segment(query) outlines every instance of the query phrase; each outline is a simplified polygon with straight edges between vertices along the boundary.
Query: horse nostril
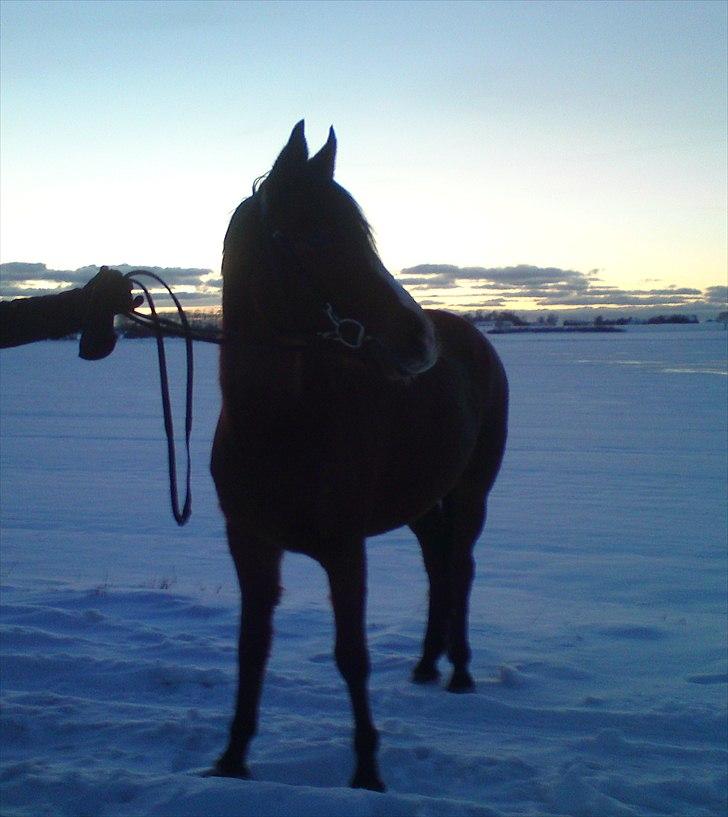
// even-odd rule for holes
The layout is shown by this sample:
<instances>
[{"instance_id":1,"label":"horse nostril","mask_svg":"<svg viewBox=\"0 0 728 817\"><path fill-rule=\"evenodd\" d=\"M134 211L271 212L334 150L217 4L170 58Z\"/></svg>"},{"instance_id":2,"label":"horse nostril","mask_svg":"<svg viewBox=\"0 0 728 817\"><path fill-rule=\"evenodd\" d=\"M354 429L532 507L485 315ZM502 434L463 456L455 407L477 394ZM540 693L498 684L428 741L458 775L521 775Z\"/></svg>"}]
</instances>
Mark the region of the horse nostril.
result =
<instances>
[{"instance_id":1,"label":"horse nostril","mask_svg":"<svg viewBox=\"0 0 728 817\"><path fill-rule=\"evenodd\" d=\"M427 321L423 321L419 316L414 316L405 334L407 345L407 357L418 367L428 368L434 361L436 354L436 346L434 334L432 327Z\"/></svg>"},{"instance_id":2,"label":"horse nostril","mask_svg":"<svg viewBox=\"0 0 728 817\"><path fill-rule=\"evenodd\" d=\"M411 341L410 345L414 356L419 357L425 356L429 349L429 345L428 338L422 330L418 330L411 333Z\"/></svg>"},{"instance_id":3,"label":"horse nostril","mask_svg":"<svg viewBox=\"0 0 728 817\"><path fill-rule=\"evenodd\" d=\"M418 322L418 323L414 330L414 337L420 351L424 354L430 353L434 346L434 333L431 325L427 322Z\"/></svg>"}]
</instances>

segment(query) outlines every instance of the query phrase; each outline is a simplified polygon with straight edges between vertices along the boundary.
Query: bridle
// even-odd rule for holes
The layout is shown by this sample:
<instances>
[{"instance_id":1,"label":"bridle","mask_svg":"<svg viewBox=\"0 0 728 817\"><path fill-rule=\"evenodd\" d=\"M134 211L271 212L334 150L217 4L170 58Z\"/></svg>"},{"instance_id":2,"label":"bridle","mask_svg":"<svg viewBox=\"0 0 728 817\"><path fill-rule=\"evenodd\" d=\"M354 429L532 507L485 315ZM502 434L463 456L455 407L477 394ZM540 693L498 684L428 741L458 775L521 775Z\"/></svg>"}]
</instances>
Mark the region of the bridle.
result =
<instances>
[{"instance_id":1,"label":"bridle","mask_svg":"<svg viewBox=\"0 0 728 817\"><path fill-rule=\"evenodd\" d=\"M321 312L331 328L326 330L313 332L308 335L301 333L296 333L305 346L307 336L311 345L321 340L335 342L352 351L360 351L365 343L375 340L367 332L364 324L355 318L343 317L339 316L330 301L326 299L317 283L312 279L293 242L279 229L274 229L269 234L274 245L281 250L288 260L297 270L299 275L305 279L307 287L313 292L321 303ZM314 242L305 242L313 248ZM320 246L322 241L316 242Z\"/></svg>"}]
</instances>

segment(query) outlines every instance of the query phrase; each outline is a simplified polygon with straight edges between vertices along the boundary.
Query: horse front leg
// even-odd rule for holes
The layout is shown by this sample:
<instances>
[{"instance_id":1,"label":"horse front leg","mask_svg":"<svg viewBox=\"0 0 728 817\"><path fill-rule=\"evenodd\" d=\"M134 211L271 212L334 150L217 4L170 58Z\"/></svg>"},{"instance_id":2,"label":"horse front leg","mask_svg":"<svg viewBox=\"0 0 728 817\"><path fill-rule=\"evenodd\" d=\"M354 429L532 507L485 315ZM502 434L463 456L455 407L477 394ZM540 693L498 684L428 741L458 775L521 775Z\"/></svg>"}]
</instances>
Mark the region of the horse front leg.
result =
<instances>
[{"instance_id":1,"label":"horse front leg","mask_svg":"<svg viewBox=\"0 0 728 817\"><path fill-rule=\"evenodd\" d=\"M484 491L477 486L461 486L446 498L444 503L449 522L450 536L448 557L449 565L450 612L448 647L448 657L453 666L453 673L446 689L451 692L468 692L474 690L475 685L469 670L471 655L468 633L469 598L475 571L475 565L472 553L477 539L484 525L486 513L486 496Z\"/></svg>"},{"instance_id":2,"label":"horse front leg","mask_svg":"<svg viewBox=\"0 0 728 817\"><path fill-rule=\"evenodd\" d=\"M368 682L370 668L365 629L366 583L366 563L363 540L341 549L332 557L322 561L328 577L335 620L335 657L338 668L347 685L350 696L354 719L354 746L356 757L356 767L350 786L383 792L385 788L380 778L377 759L379 736L372 720L369 703Z\"/></svg>"},{"instance_id":3,"label":"horse front leg","mask_svg":"<svg viewBox=\"0 0 728 817\"><path fill-rule=\"evenodd\" d=\"M422 517L409 525L419 540L429 583L428 602L428 616L421 657L412 673L412 682L421 684L436 682L440 676L437 664L447 645L449 616L450 612L450 590L448 578L447 537L442 509L438 504Z\"/></svg>"},{"instance_id":4,"label":"horse front leg","mask_svg":"<svg viewBox=\"0 0 728 817\"><path fill-rule=\"evenodd\" d=\"M228 535L230 550L234 560L241 590L241 618L238 651L238 683L235 713L231 726L228 746L212 770L212 775L241 777L246 778L250 776L246 761L249 743L257 730L258 709L264 673L271 645L273 611L279 599L281 550L246 538L229 526Z\"/></svg>"}]
</instances>

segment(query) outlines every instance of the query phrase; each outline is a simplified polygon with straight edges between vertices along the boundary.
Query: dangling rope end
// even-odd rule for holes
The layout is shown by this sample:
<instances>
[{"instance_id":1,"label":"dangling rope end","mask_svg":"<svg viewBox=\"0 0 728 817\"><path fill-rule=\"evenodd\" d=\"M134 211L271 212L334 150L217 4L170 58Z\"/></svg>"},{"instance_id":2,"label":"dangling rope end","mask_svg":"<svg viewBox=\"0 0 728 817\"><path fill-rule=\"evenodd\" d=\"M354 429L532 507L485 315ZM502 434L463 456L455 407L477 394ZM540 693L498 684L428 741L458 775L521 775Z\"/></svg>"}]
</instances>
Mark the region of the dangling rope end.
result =
<instances>
[{"instance_id":1,"label":"dangling rope end","mask_svg":"<svg viewBox=\"0 0 728 817\"><path fill-rule=\"evenodd\" d=\"M190 443L192 424L193 364L192 336L187 318L181 304L168 285L156 274L143 270L135 270L125 275L133 285L144 292L151 314L148 324L154 331L157 346L164 425L167 438L168 464L171 506L174 519L180 527L186 524L191 515L191 466ZM165 288L176 307L186 345L186 388L185 411L185 442L186 464L185 499L181 511L179 504L176 458L174 432L164 340L164 319L159 318L150 290L138 280L139 275L154 279Z\"/></svg>"}]
</instances>

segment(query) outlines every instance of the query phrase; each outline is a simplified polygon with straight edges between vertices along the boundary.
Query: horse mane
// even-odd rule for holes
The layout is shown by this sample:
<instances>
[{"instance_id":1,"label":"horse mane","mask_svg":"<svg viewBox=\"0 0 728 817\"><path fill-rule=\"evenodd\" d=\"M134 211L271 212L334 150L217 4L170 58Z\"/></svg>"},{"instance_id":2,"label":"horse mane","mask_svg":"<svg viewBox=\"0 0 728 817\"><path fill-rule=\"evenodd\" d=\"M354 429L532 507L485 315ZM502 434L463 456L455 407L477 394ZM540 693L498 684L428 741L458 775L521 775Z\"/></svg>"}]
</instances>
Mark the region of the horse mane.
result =
<instances>
[{"instance_id":1,"label":"horse mane","mask_svg":"<svg viewBox=\"0 0 728 817\"><path fill-rule=\"evenodd\" d=\"M351 234L358 237L365 242L369 249L376 254L377 250L376 243L371 226L367 220L360 206L347 190L333 180L331 189L335 195L328 197L327 203L331 208L331 222L347 226L348 221L351 228ZM344 230L347 235L349 230Z\"/></svg>"},{"instance_id":2,"label":"horse mane","mask_svg":"<svg viewBox=\"0 0 728 817\"><path fill-rule=\"evenodd\" d=\"M254 179L252 186L252 192L254 196L256 194L260 186L265 180L271 171L267 171Z\"/></svg>"}]
</instances>

